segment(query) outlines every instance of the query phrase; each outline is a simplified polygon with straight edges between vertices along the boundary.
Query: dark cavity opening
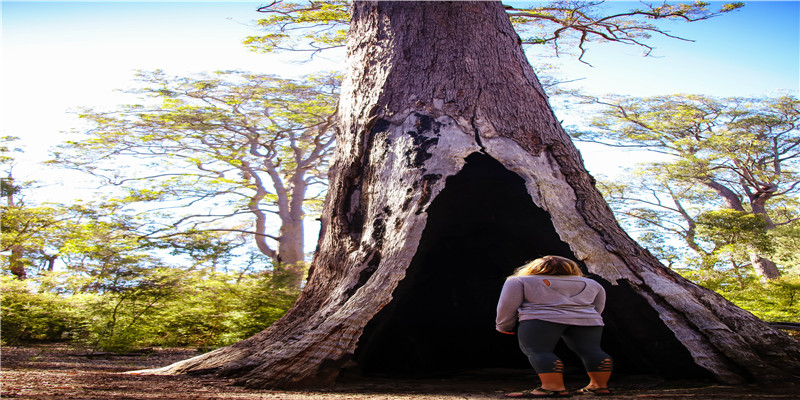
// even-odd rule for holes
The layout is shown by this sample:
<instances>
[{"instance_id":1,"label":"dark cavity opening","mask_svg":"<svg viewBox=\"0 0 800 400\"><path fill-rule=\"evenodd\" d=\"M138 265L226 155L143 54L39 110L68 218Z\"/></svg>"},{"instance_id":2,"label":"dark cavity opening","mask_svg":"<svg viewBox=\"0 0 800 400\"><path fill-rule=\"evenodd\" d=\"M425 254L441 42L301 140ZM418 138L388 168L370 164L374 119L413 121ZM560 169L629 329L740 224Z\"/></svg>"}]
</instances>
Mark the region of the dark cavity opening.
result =
<instances>
[{"instance_id":1,"label":"dark cavity opening","mask_svg":"<svg viewBox=\"0 0 800 400\"><path fill-rule=\"evenodd\" d=\"M428 222L405 278L394 291L393 300L370 321L360 339L354 358L362 374L401 377L433 377L472 370L513 369L531 370L529 364L518 348L516 337L497 333L494 328L496 303L505 278L526 261L545 255L553 254L575 259L568 245L561 241L554 228L549 214L534 204L525 187L524 180L487 155L475 153L467 157L463 170L447 179L445 187L428 208ZM632 370L638 373L656 372L658 366L676 367L662 358L650 361L640 359L635 351L618 349L631 345L620 340L643 339L641 335L653 334L649 343L659 343L658 356L688 354L677 342L652 309L630 288L611 288L606 284L611 303L618 294L621 303L610 308L622 324L611 324L605 336L613 337L618 329L627 329L628 324L642 325L639 331L607 342L603 347L615 358L616 370ZM556 351L565 361L568 373L572 370L582 371L580 361L561 344ZM646 309L635 312L625 312L628 305ZM684 359L677 364L685 367L688 362Z\"/></svg>"}]
</instances>

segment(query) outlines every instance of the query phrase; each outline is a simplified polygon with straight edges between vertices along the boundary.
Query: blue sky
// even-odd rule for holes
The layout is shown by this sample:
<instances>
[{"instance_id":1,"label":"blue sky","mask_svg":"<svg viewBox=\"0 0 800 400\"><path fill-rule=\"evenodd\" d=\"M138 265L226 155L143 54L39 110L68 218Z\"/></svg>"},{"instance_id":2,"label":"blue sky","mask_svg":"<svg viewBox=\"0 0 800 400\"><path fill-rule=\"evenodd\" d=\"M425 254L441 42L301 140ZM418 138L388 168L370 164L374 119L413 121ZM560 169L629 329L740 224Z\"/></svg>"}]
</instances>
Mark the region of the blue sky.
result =
<instances>
[{"instance_id":1,"label":"blue sky","mask_svg":"<svg viewBox=\"0 0 800 400\"><path fill-rule=\"evenodd\" d=\"M743 9L710 20L691 23L673 22L660 25L671 33L694 41L689 42L663 37L654 37L651 44L656 48L650 57L640 57L641 50L631 46L611 45L595 45L585 57L593 68L568 60L568 74L588 78L581 83L596 94L611 92L641 96L675 93L691 93L721 96L735 96L768 95L780 91L800 92L800 1L749 1ZM611 2L612 7L625 9L636 4L627 2ZM712 2L712 7L717 7L724 2Z\"/></svg>"},{"instance_id":2,"label":"blue sky","mask_svg":"<svg viewBox=\"0 0 800 400\"><path fill-rule=\"evenodd\" d=\"M3 1L0 5L2 12L2 68L0 120L0 135L22 136L27 158L14 169L15 176L24 179L46 179L50 191L82 185L76 175L64 174L53 180L54 175L32 162L45 159L50 146L68 137L60 133L81 127L69 110L84 106L108 108L127 100L114 89L129 88L134 69L161 69L176 75L219 69L239 69L265 73L299 75L317 69L337 69L343 61L335 56L305 65L289 63L286 55L270 56L248 52L240 43L245 36L258 33L251 23L260 16L255 10L261 2L75 2ZM664 27L673 34L695 40L688 42L665 38L653 38L654 57L641 57L641 49L611 45L593 45L585 58L593 67L579 63L573 58L559 59L562 75L571 78L585 78L573 84L595 94L616 93L643 96L681 92L725 96L754 96L775 94L782 91L800 92L800 1L748 2L744 9L712 20L695 23L670 23ZM608 153L587 147L583 151L589 171L599 170L607 163ZM608 6L625 9L636 7L637 3L611 2Z\"/></svg>"}]
</instances>

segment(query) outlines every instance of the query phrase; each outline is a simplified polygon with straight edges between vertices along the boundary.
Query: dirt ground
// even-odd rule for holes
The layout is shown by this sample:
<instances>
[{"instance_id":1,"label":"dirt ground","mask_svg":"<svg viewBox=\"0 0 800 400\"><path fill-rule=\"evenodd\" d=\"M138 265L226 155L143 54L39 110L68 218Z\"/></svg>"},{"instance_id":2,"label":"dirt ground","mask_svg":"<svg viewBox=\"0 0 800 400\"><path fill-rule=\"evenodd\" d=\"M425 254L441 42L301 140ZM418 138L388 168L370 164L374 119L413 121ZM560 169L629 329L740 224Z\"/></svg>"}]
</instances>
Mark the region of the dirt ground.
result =
<instances>
[{"instance_id":1,"label":"dirt ground","mask_svg":"<svg viewBox=\"0 0 800 400\"><path fill-rule=\"evenodd\" d=\"M233 399L260 400L264 399L307 400L325 399L338 400L378 400L401 399L436 400L465 399L501 399L504 393L532 387L537 382L530 374L517 371L478 371L444 379L397 379L344 376L335 386L322 390L293 391L255 390L233 385L233 381L206 377L130 375L122 372L166 365L198 354L190 350L167 349L141 355L105 355L88 357L85 352L58 345L46 345L34 347L2 347L0 357L0 375L2 379L0 399L104 399L169 399L180 400ZM682 381L665 381L656 377L623 375L614 378L611 385L615 390L614 395L605 397L612 399L800 399L800 387L792 386L793 382L769 388L754 386L739 387L718 385L710 382ZM582 380L568 381L568 388L574 390L581 387ZM573 396L578 398L591 396Z\"/></svg>"}]
</instances>

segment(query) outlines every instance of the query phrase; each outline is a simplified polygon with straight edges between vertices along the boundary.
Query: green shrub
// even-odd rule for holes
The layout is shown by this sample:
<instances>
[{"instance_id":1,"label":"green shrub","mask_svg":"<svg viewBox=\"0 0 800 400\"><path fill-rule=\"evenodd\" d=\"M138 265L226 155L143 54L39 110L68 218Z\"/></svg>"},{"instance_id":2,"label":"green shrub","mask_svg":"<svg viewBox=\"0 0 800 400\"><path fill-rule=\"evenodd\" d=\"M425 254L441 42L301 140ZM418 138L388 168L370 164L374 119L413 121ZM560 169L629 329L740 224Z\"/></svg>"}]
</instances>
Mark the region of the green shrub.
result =
<instances>
[{"instance_id":1,"label":"green shrub","mask_svg":"<svg viewBox=\"0 0 800 400\"><path fill-rule=\"evenodd\" d=\"M150 344L158 333L149 322L149 318L157 308L178 297L179 277L180 271L167 268L149 270L142 276L127 281L125 285L115 285L111 288L101 292L77 293L68 298L79 313L82 323L82 329L74 331L73 336L76 344L80 344L91 351L99 350L117 352L124 352Z\"/></svg>"},{"instance_id":2,"label":"green shrub","mask_svg":"<svg viewBox=\"0 0 800 400\"><path fill-rule=\"evenodd\" d=\"M288 289L274 282L271 275L267 273L240 275L205 271L196 273L190 277L179 301L169 304L159 312L158 318L163 331L161 336L163 340L162 345L173 346L193 346L203 348L209 348L228 345L248 337L266 328L288 311L298 295L300 291Z\"/></svg>"},{"instance_id":3,"label":"green shrub","mask_svg":"<svg viewBox=\"0 0 800 400\"><path fill-rule=\"evenodd\" d=\"M34 290L35 282L29 281L22 281L10 275L0 275L0 338L3 344L19 344L46 341L57 341L69 339L72 333L80 329L81 322L75 306L71 303L71 299L47 292L39 292Z\"/></svg>"},{"instance_id":4,"label":"green shrub","mask_svg":"<svg viewBox=\"0 0 800 400\"><path fill-rule=\"evenodd\" d=\"M295 290L284 287L273 280L271 274L251 275L237 286L237 300L238 307L228 314L224 321L226 329L219 339L219 345L227 345L251 336L265 329L285 314L291 307L299 295L299 290Z\"/></svg>"},{"instance_id":5,"label":"green shrub","mask_svg":"<svg viewBox=\"0 0 800 400\"><path fill-rule=\"evenodd\" d=\"M785 276L774 281L763 282L751 272L738 277L733 274L714 270L681 270L680 273L694 282L718 293L738 306L769 322L795 322L800 321L800 277L792 276Z\"/></svg>"},{"instance_id":6,"label":"green shrub","mask_svg":"<svg viewBox=\"0 0 800 400\"><path fill-rule=\"evenodd\" d=\"M211 270L185 271L165 268L154 270L125 286L101 293L77 293L69 295L58 295L64 288L57 285L55 278L41 277L36 280L21 281L11 276L2 276L2 339L4 344L22 344L46 340L70 340L90 351L126 352L138 348L188 346L203 348L214 348L234 343L265 329L284 314L293 304L300 292L274 282L270 273L248 274L219 273Z\"/></svg>"}]
</instances>

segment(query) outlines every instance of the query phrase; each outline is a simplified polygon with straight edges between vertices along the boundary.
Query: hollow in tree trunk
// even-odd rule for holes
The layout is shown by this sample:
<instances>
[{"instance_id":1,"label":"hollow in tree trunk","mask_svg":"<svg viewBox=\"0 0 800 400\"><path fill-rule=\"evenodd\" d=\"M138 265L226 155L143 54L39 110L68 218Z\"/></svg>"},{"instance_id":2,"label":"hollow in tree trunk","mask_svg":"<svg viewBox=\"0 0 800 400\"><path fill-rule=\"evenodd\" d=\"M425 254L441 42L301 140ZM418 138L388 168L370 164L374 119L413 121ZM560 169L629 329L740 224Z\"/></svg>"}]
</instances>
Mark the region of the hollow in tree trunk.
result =
<instances>
[{"instance_id":1,"label":"hollow in tree trunk","mask_svg":"<svg viewBox=\"0 0 800 400\"><path fill-rule=\"evenodd\" d=\"M521 49L518 39L500 2L357 2L354 6L348 46L347 70L340 106L340 125L320 239L306 288L293 308L270 328L242 342L151 372L164 373L212 373L235 378L250 387L300 387L332 384L346 362L366 372L427 375L465 368L525 366L514 339L494 332L494 308L505 277L526 260L550 253L576 259L589 276L603 284L608 292L606 348L616 359L618 371L652 372L665 376L712 376L724 382L769 381L793 378L800 372L800 349L794 340L712 292L692 284L659 263L622 231L585 169L578 152L551 111L545 95Z\"/></svg>"}]
</instances>

